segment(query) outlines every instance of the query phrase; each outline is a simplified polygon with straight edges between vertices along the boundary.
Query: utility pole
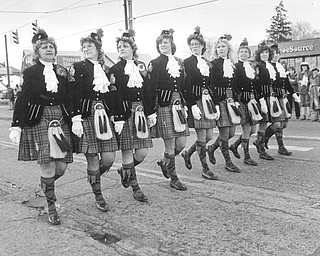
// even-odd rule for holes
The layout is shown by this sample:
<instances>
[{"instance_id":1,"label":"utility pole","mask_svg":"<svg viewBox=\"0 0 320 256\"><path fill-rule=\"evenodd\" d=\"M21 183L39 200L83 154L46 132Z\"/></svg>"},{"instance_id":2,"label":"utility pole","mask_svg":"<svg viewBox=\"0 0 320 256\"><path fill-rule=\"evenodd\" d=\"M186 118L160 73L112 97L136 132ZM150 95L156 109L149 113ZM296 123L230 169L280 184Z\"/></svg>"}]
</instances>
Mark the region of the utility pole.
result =
<instances>
[{"instance_id":1,"label":"utility pole","mask_svg":"<svg viewBox=\"0 0 320 256\"><path fill-rule=\"evenodd\" d=\"M128 17L127 4L127 0L124 0L124 9L125 23L125 30L128 30Z\"/></svg>"},{"instance_id":2,"label":"utility pole","mask_svg":"<svg viewBox=\"0 0 320 256\"><path fill-rule=\"evenodd\" d=\"M5 35L4 34L5 42L6 58L7 73L8 85L7 87L9 88L11 87L10 84L10 73L9 64L8 55L7 40L7 36Z\"/></svg>"},{"instance_id":3,"label":"utility pole","mask_svg":"<svg viewBox=\"0 0 320 256\"><path fill-rule=\"evenodd\" d=\"M128 6L129 16L128 21L129 19L129 28L132 29L133 27L133 22L132 7L132 0L127 0L128 2Z\"/></svg>"}]
</instances>

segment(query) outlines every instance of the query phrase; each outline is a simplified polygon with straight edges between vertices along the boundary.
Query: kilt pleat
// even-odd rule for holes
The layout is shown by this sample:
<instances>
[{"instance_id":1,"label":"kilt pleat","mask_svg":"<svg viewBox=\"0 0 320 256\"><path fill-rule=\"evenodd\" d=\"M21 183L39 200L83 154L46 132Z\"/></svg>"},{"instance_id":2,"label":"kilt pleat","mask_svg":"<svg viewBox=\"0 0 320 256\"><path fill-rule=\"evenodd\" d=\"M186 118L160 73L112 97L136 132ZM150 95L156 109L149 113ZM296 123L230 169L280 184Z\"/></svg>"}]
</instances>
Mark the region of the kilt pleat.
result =
<instances>
[{"instance_id":1,"label":"kilt pleat","mask_svg":"<svg viewBox=\"0 0 320 256\"><path fill-rule=\"evenodd\" d=\"M228 112L227 107L227 99L223 100L224 101L219 102L220 112L220 118L216 121L217 127L230 127L234 125L231 123L231 119Z\"/></svg>"},{"instance_id":2,"label":"kilt pleat","mask_svg":"<svg viewBox=\"0 0 320 256\"><path fill-rule=\"evenodd\" d=\"M74 150L78 153L90 154L94 154L104 152L114 152L118 150L119 149L117 141L114 130L112 130L113 137L108 140L101 140L96 137L95 127L94 122L94 107L96 103L103 103L100 101L93 101L92 107L91 110L91 115L88 117L83 119L83 135L79 140L79 141L76 145L77 148ZM110 126L112 127L112 123L109 117Z\"/></svg>"},{"instance_id":3,"label":"kilt pleat","mask_svg":"<svg viewBox=\"0 0 320 256\"><path fill-rule=\"evenodd\" d=\"M153 146L151 138L150 129L148 126L149 137L147 138L142 139L137 137L137 133L135 123L135 116L134 112L135 108L139 105L143 105L141 101L138 102L132 102L132 113L130 117L126 120L122 131L119 137L119 149L122 150L126 150L144 148L150 148Z\"/></svg>"},{"instance_id":4,"label":"kilt pleat","mask_svg":"<svg viewBox=\"0 0 320 256\"><path fill-rule=\"evenodd\" d=\"M157 112L157 124L156 124L154 129L152 129L152 133L151 136L153 137L166 139L173 138L188 136L189 136L189 129L188 124L185 131L181 132L176 132L174 129L173 117L172 110L172 104L174 100L179 99L180 99L180 95L177 91L172 94L172 101L170 105L169 106L161 107L156 103L158 107Z\"/></svg>"},{"instance_id":5,"label":"kilt pleat","mask_svg":"<svg viewBox=\"0 0 320 256\"><path fill-rule=\"evenodd\" d=\"M216 126L216 122L214 119L212 120L205 118L204 109L201 98L196 102L202 114L201 119L199 120L194 119L192 114L192 110L188 111L188 113L191 113L191 117L190 118L192 118L194 123L194 127L192 128L199 129L206 129L215 128ZM189 116L187 117L189 118Z\"/></svg>"},{"instance_id":6,"label":"kilt pleat","mask_svg":"<svg viewBox=\"0 0 320 256\"><path fill-rule=\"evenodd\" d=\"M50 156L50 150L48 134L48 128L50 121L55 120L59 120L67 142L71 145L71 139L70 128L68 124L63 120L62 121L63 115L60 106L45 106L42 117L40 123L37 124L31 127L27 126L23 128L19 146L18 161L37 161L38 164L42 164L47 163L54 161L59 161L67 163L71 163L73 160L73 156L71 151L68 151L66 157L57 159Z\"/></svg>"}]
</instances>

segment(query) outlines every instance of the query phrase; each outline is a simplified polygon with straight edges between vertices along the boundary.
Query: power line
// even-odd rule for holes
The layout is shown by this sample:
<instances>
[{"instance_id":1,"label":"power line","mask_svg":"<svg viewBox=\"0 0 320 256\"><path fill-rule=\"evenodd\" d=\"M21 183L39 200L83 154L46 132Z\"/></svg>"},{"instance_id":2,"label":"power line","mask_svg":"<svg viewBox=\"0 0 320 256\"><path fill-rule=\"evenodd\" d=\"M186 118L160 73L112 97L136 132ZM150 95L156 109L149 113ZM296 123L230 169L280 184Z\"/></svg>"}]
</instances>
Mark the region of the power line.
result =
<instances>
[{"instance_id":1,"label":"power line","mask_svg":"<svg viewBox=\"0 0 320 256\"><path fill-rule=\"evenodd\" d=\"M208 1L195 4L189 5L178 7L171 9L155 12L143 15L138 16L133 18L134 19L136 19L149 16L155 15L168 12L184 9L192 7L206 4L218 1L219 0L212 0Z\"/></svg>"}]
</instances>

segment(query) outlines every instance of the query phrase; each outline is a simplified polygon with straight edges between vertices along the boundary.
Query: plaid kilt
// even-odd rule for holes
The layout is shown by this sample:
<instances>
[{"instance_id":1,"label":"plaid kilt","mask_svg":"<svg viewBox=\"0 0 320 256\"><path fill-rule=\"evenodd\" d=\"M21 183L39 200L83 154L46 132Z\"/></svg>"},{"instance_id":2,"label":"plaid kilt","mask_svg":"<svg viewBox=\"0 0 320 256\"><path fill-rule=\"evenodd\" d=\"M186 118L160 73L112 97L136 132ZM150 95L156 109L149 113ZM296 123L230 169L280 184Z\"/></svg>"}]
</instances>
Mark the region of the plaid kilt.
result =
<instances>
[{"instance_id":1,"label":"plaid kilt","mask_svg":"<svg viewBox=\"0 0 320 256\"><path fill-rule=\"evenodd\" d=\"M188 122L189 128L202 129L206 129L215 128L216 126L216 122L213 118L213 120L206 119L205 117L203 105L201 99L200 99L196 102L202 114L200 121L193 118L191 106L188 106Z\"/></svg>"},{"instance_id":2,"label":"plaid kilt","mask_svg":"<svg viewBox=\"0 0 320 256\"><path fill-rule=\"evenodd\" d=\"M217 127L230 127L235 126L231 123L231 119L228 112L227 107L227 99L222 100L224 101L219 102L220 114L220 118L216 121Z\"/></svg>"},{"instance_id":3,"label":"plaid kilt","mask_svg":"<svg viewBox=\"0 0 320 256\"><path fill-rule=\"evenodd\" d=\"M153 146L150 133L150 128L148 128L149 136L148 138L142 139L138 138L137 135L135 123L135 108L139 105L143 105L141 101L137 102L132 102L132 113L130 117L126 120L125 121L122 132L121 133L118 137L120 150L126 150L144 148L150 148Z\"/></svg>"},{"instance_id":4,"label":"plaid kilt","mask_svg":"<svg viewBox=\"0 0 320 256\"><path fill-rule=\"evenodd\" d=\"M157 111L157 122L155 126L151 128L151 137L156 138L160 138L158 137L165 139L181 137L189 136L189 129L187 124L186 126L186 130L182 132L176 132L174 129L173 117L172 110L172 104L174 100L179 99L180 99L180 95L177 91L172 94L172 101L170 105L164 107L160 107L156 100L156 105L158 106Z\"/></svg>"},{"instance_id":5,"label":"plaid kilt","mask_svg":"<svg viewBox=\"0 0 320 256\"><path fill-rule=\"evenodd\" d=\"M114 130L112 130L112 134L113 134L112 138L108 140L101 140L96 137L95 127L94 122L94 107L96 103L103 103L100 101L93 101L92 105L91 114L90 116L84 119L83 120L83 132L84 132L83 136L79 139L75 146L76 146L75 152L79 153L90 154L94 154L104 152L114 152L118 150L118 145ZM112 123L109 117L109 121L112 129L113 127Z\"/></svg>"},{"instance_id":6,"label":"plaid kilt","mask_svg":"<svg viewBox=\"0 0 320 256\"><path fill-rule=\"evenodd\" d=\"M43 164L48 163L54 161L59 161L67 163L71 163L73 160L73 156L71 151L68 151L66 157L59 159L52 158L50 155L50 150L48 134L48 126L51 120L59 120L66 139L71 146L70 128L68 124L63 120L62 121L63 115L60 106L45 106L42 117L40 123L37 124L31 127L27 126L22 129L21 137L19 146L18 161L37 161L38 164Z\"/></svg>"},{"instance_id":7,"label":"plaid kilt","mask_svg":"<svg viewBox=\"0 0 320 256\"><path fill-rule=\"evenodd\" d=\"M240 124L242 125L245 124L255 125L259 123L259 121L253 121L251 117L250 113L248 109L248 105L241 102L240 103L240 104L239 108L243 115L241 118Z\"/></svg>"}]
</instances>

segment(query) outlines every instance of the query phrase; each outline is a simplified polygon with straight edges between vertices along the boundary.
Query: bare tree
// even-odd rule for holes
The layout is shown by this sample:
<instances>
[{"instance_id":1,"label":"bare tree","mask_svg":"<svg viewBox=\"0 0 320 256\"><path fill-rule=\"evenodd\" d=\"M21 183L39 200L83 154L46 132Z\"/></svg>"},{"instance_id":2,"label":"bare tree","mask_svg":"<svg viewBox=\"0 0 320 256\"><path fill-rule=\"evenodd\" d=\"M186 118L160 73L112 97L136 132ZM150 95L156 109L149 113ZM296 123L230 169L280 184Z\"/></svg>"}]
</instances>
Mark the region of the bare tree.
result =
<instances>
[{"instance_id":1,"label":"bare tree","mask_svg":"<svg viewBox=\"0 0 320 256\"><path fill-rule=\"evenodd\" d=\"M308 39L316 37L320 37L320 33L318 30L314 30L310 24L311 23L309 23L305 21L299 21L292 24L292 39L295 40Z\"/></svg>"}]
</instances>

